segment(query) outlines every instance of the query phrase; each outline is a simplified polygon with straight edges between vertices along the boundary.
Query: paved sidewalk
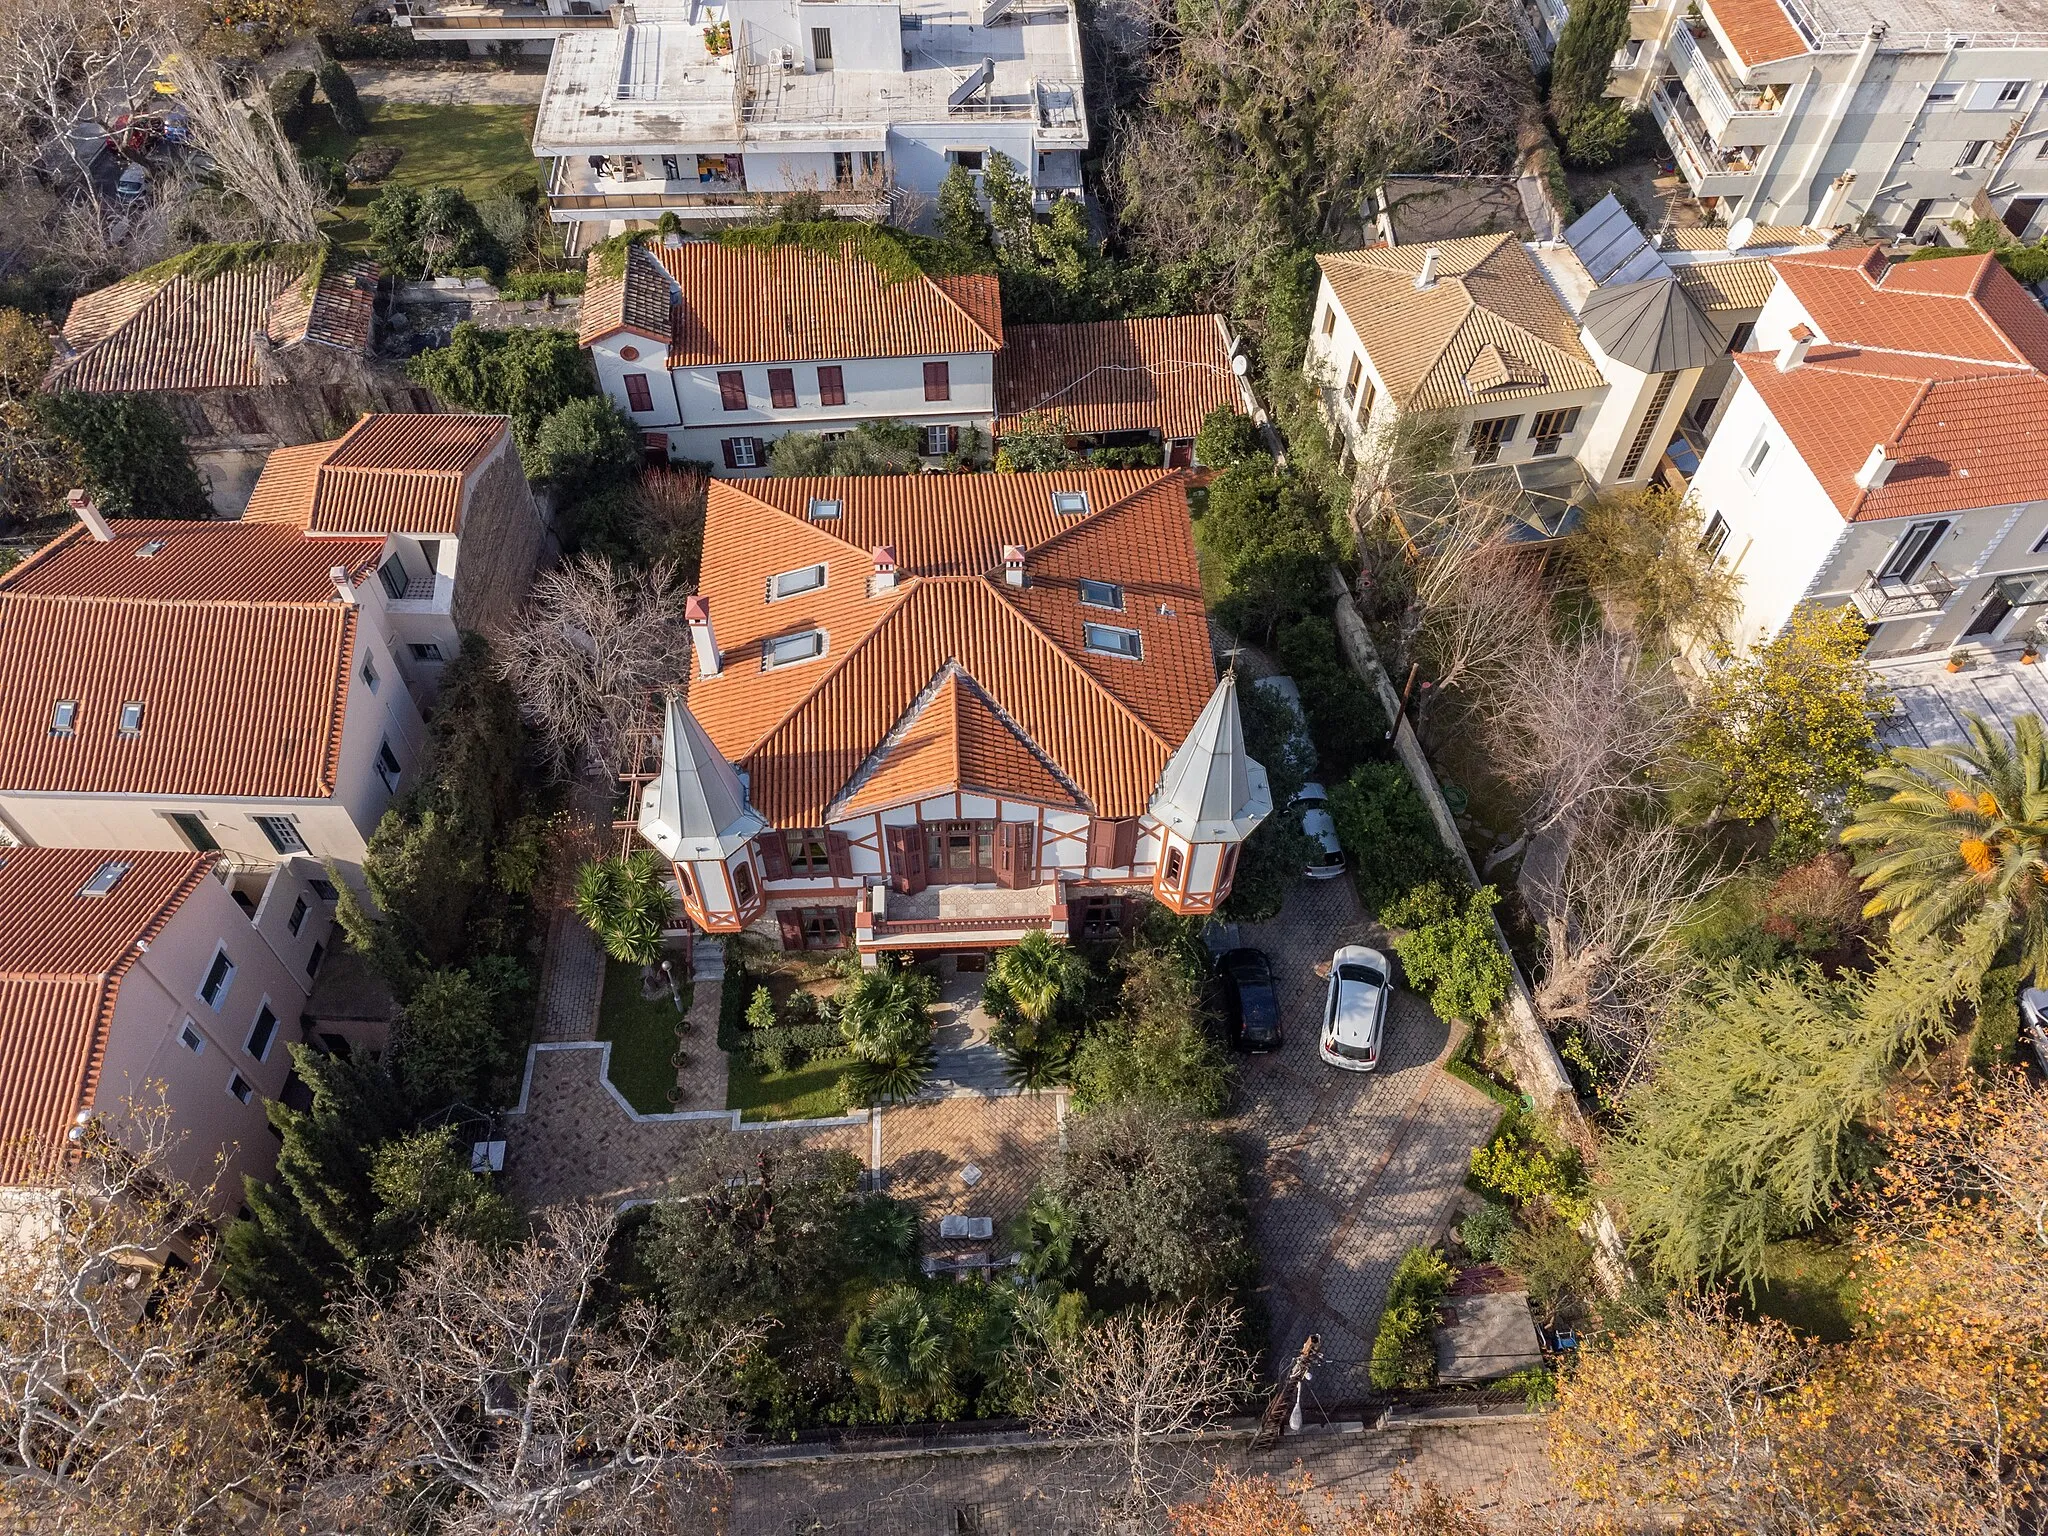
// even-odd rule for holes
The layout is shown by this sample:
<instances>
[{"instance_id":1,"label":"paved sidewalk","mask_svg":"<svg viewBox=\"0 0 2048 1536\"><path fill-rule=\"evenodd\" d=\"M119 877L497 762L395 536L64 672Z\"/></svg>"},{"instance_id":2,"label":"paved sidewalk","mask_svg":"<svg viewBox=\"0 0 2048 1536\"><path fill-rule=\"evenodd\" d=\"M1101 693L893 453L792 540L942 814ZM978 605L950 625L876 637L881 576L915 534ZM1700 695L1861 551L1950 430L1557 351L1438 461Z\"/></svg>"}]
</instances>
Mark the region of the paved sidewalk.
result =
<instances>
[{"instance_id":1,"label":"paved sidewalk","mask_svg":"<svg viewBox=\"0 0 2048 1536\"><path fill-rule=\"evenodd\" d=\"M966 1093L1001 1094L1011 1089L1004 1059L990 1039L993 1020L980 1004L983 973L963 972L943 984L939 1002L933 1007L936 1054L933 1079L924 1091L926 1097Z\"/></svg>"},{"instance_id":2,"label":"paved sidewalk","mask_svg":"<svg viewBox=\"0 0 2048 1536\"><path fill-rule=\"evenodd\" d=\"M1406 1249L1439 1238L1447 1227L1469 1165L1469 1153L1489 1136L1499 1114L1492 1101L1441 1070L1453 1034L1414 993L1400 989L1392 1001L1381 1065L1374 1073L1341 1072L1320 1061L1316 1043L1327 982L1314 971L1341 944L1362 942L1387 950L1387 934L1366 918L1349 879L1298 882L1277 920L1243 928L1241 941L1270 955L1281 997L1284 1046L1279 1053L1245 1058L1231 1128L1245 1154L1273 1360L1290 1359L1309 1332L1320 1333L1326 1359L1315 1388L1326 1401L1360 1400L1371 1390L1365 1369L1392 1272Z\"/></svg>"}]
</instances>

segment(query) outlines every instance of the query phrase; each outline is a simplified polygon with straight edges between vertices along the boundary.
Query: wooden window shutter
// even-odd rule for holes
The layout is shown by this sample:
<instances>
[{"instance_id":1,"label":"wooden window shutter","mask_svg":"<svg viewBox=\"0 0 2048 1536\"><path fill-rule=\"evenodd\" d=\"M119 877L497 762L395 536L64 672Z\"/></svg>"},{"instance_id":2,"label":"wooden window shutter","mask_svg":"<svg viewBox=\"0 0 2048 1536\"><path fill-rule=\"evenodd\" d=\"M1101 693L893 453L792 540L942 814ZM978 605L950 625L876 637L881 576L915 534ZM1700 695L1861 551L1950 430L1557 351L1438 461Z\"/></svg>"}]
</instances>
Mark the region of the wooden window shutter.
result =
<instances>
[{"instance_id":1,"label":"wooden window shutter","mask_svg":"<svg viewBox=\"0 0 2048 1536\"><path fill-rule=\"evenodd\" d=\"M778 909L776 914L783 948L787 951L802 951L805 947L805 938L802 909Z\"/></svg>"},{"instance_id":2,"label":"wooden window shutter","mask_svg":"<svg viewBox=\"0 0 2048 1536\"><path fill-rule=\"evenodd\" d=\"M835 879L851 878L853 874L851 866L851 839L847 834L828 829L825 835L830 871Z\"/></svg>"},{"instance_id":3,"label":"wooden window shutter","mask_svg":"<svg viewBox=\"0 0 2048 1536\"><path fill-rule=\"evenodd\" d=\"M1215 888L1216 899L1220 901L1229 891L1238 859L1240 845L1234 843L1226 846L1221 854Z\"/></svg>"},{"instance_id":4,"label":"wooden window shutter","mask_svg":"<svg viewBox=\"0 0 2048 1536\"><path fill-rule=\"evenodd\" d=\"M959 442L959 428L955 426L947 426L948 453L958 452Z\"/></svg>"},{"instance_id":5,"label":"wooden window shutter","mask_svg":"<svg viewBox=\"0 0 2048 1536\"><path fill-rule=\"evenodd\" d=\"M1119 864L1115 856L1119 830L1122 823L1097 818L1090 823L1087 859L1090 867L1114 867Z\"/></svg>"},{"instance_id":6,"label":"wooden window shutter","mask_svg":"<svg viewBox=\"0 0 2048 1536\"><path fill-rule=\"evenodd\" d=\"M755 843L760 856L766 878L773 880L790 878L791 870L786 845L780 831L771 831L755 837Z\"/></svg>"},{"instance_id":7,"label":"wooden window shutter","mask_svg":"<svg viewBox=\"0 0 2048 1536\"><path fill-rule=\"evenodd\" d=\"M922 831L919 826L888 826L886 833L891 888L902 894L912 894L925 888L926 882L924 865Z\"/></svg>"},{"instance_id":8,"label":"wooden window shutter","mask_svg":"<svg viewBox=\"0 0 2048 1536\"><path fill-rule=\"evenodd\" d=\"M1140 825L1138 818L1128 818L1114 823L1115 833L1112 856L1108 863L1115 867L1128 867L1135 861Z\"/></svg>"},{"instance_id":9,"label":"wooden window shutter","mask_svg":"<svg viewBox=\"0 0 2048 1536\"><path fill-rule=\"evenodd\" d=\"M856 910L850 907L840 907L835 909L841 939L842 947L851 947L855 940Z\"/></svg>"},{"instance_id":10,"label":"wooden window shutter","mask_svg":"<svg viewBox=\"0 0 2048 1536\"><path fill-rule=\"evenodd\" d=\"M1007 889L1014 889L1019 887L1017 823L1005 821L999 825L996 852L996 884Z\"/></svg>"},{"instance_id":11,"label":"wooden window shutter","mask_svg":"<svg viewBox=\"0 0 2048 1536\"><path fill-rule=\"evenodd\" d=\"M721 447L724 465L729 468L737 468L737 461L735 451L735 440L730 438L721 440Z\"/></svg>"}]
</instances>

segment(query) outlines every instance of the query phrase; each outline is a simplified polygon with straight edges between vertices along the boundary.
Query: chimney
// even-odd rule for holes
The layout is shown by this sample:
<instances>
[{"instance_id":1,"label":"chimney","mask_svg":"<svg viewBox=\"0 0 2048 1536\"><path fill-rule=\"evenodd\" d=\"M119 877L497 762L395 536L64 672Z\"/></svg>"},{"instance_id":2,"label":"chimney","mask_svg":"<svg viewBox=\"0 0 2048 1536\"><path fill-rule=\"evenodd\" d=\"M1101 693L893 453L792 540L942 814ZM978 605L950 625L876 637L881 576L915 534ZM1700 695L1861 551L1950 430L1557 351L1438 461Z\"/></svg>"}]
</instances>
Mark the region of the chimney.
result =
<instances>
[{"instance_id":1,"label":"chimney","mask_svg":"<svg viewBox=\"0 0 2048 1536\"><path fill-rule=\"evenodd\" d=\"M1883 443L1876 443L1855 475L1856 485L1865 490L1873 490L1884 485L1898 461L1896 447Z\"/></svg>"},{"instance_id":2,"label":"chimney","mask_svg":"<svg viewBox=\"0 0 2048 1536\"><path fill-rule=\"evenodd\" d=\"M706 678L718 676L722 669L722 658L714 639L708 600L699 594L686 598L685 613L693 648L697 657L700 676Z\"/></svg>"},{"instance_id":3,"label":"chimney","mask_svg":"<svg viewBox=\"0 0 2048 1536\"><path fill-rule=\"evenodd\" d=\"M1415 280L1415 286L1419 291L1435 288L1437 280L1437 269L1440 256L1440 248L1431 245L1425 252L1421 269Z\"/></svg>"},{"instance_id":4,"label":"chimney","mask_svg":"<svg viewBox=\"0 0 2048 1536\"><path fill-rule=\"evenodd\" d=\"M873 548L873 573L870 584L870 596L877 596L891 591L895 588L897 579L897 562L893 547L888 545L881 545Z\"/></svg>"},{"instance_id":5,"label":"chimney","mask_svg":"<svg viewBox=\"0 0 2048 1536\"><path fill-rule=\"evenodd\" d=\"M72 510L89 531L93 539L98 542L111 542L114 536L110 524L97 505L83 489L72 489L68 495L68 502Z\"/></svg>"},{"instance_id":6,"label":"chimney","mask_svg":"<svg viewBox=\"0 0 2048 1536\"><path fill-rule=\"evenodd\" d=\"M358 602L356 586L347 569L341 565L336 565L330 568L329 575L340 601L345 604L354 605Z\"/></svg>"},{"instance_id":7,"label":"chimney","mask_svg":"<svg viewBox=\"0 0 2048 1536\"><path fill-rule=\"evenodd\" d=\"M1776 357L1776 369L1782 373L1794 370L1803 363L1815 337L1815 332L1808 326L1802 323L1794 326L1789 333L1789 339L1779 350Z\"/></svg>"},{"instance_id":8,"label":"chimney","mask_svg":"<svg viewBox=\"0 0 2048 1536\"><path fill-rule=\"evenodd\" d=\"M1002 553L1005 583L1020 588L1025 585L1025 552L1021 545L1011 544L1004 546Z\"/></svg>"}]
</instances>

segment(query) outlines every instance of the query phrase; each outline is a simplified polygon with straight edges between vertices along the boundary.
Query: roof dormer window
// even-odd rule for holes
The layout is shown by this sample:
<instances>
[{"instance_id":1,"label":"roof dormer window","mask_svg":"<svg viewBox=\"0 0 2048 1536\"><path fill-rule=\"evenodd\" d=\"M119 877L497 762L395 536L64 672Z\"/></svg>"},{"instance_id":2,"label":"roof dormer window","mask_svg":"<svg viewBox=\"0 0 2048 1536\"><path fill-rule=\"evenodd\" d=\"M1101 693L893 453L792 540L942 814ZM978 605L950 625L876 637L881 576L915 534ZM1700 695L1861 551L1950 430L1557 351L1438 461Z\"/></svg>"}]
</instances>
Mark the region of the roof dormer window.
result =
<instances>
[{"instance_id":1,"label":"roof dormer window","mask_svg":"<svg viewBox=\"0 0 2048 1536\"><path fill-rule=\"evenodd\" d=\"M1143 660L1141 633L1135 630L1104 625L1088 624L1084 626L1084 643L1088 651L1137 660Z\"/></svg>"},{"instance_id":2,"label":"roof dormer window","mask_svg":"<svg viewBox=\"0 0 2048 1536\"><path fill-rule=\"evenodd\" d=\"M94 875L79 891L80 897L104 897L111 892L130 869L130 863L118 861L108 861L101 865Z\"/></svg>"},{"instance_id":3,"label":"roof dormer window","mask_svg":"<svg viewBox=\"0 0 2048 1536\"><path fill-rule=\"evenodd\" d=\"M1052 494L1053 509L1056 513L1067 515L1084 515L1088 513L1089 507L1086 493L1082 491L1057 491Z\"/></svg>"},{"instance_id":4,"label":"roof dormer window","mask_svg":"<svg viewBox=\"0 0 2048 1536\"><path fill-rule=\"evenodd\" d=\"M139 735L143 725L144 705L141 700L130 700L123 703L120 710L118 727L121 734L129 736Z\"/></svg>"},{"instance_id":5,"label":"roof dormer window","mask_svg":"<svg viewBox=\"0 0 2048 1536\"><path fill-rule=\"evenodd\" d=\"M70 736L74 731L77 709L77 701L68 699L60 699L55 702L49 728L49 734L53 736Z\"/></svg>"},{"instance_id":6,"label":"roof dormer window","mask_svg":"<svg viewBox=\"0 0 2048 1536\"><path fill-rule=\"evenodd\" d=\"M763 670L770 670L822 656L825 650L825 633L815 629L763 640Z\"/></svg>"},{"instance_id":7,"label":"roof dormer window","mask_svg":"<svg viewBox=\"0 0 2048 1536\"><path fill-rule=\"evenodd\" d=\"M1123 589L1120 584L1097 580L1084 579L1079 582L1080 601L1085 605L1122 612L1125 606Z\"/></svg>"},{"instance_id":8,"label":"roof dormer window","mask_svg":"<svg viewBox=\"0 0 2048 1536\"><path fill-rule=\"evenodd\" d=\"M827 566L821 563L778 574L772 577L769 584L769 602L821 589L827 584Z\"/></svg>"},{"instance_id":9,"label":"roof dormer window","mask_svg":"<svg viewBox=\"0 0 2048 1536\"><path fill-rule=\"evenodd\" d=\"M813 497L808 503L807 516L812 520L828 520L840 518L843 510L843 502L838 499L826 499Z\"/></svg>"}]
</instances>

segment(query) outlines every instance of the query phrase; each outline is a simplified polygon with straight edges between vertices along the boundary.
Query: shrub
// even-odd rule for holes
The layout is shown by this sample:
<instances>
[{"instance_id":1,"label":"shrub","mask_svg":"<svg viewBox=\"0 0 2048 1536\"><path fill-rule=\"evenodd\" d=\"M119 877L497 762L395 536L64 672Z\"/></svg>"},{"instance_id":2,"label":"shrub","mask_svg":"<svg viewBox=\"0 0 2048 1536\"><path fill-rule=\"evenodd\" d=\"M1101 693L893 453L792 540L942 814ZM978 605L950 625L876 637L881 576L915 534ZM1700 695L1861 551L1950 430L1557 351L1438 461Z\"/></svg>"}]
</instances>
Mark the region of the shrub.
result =
<instances>
[{"instance_id":1,"label":"shrub","mask_svg":"<svg viewBox=\"0 0 2048 1536\"><path fill-rule=\"evenodd\" d=\"M1475 1180L1520 1205L1546 1210L1572 1226L1585 1221L1592 1210L1585 1179L1576 1152L1561 1143L1550 1129L1528 1114L1507 1115L1489 1143L1471 1154L1470 1167Z\"/></svg>"},{"instance_id":2,"label":"shrub","mask_svg":"<svg viewBox=\"0 0 2048 1536\"><path fill-rule=\"evenodd\" d=\"M1863 893L1846 854L1830 850L1784 872L1771 887L1765 901L1764 932L1808 955L1837 949L1864 932Z\"/></svg>"},{"instance_id":3,"label":"shrub","mask_svg":"<svg viewBox=\"0 0 2048 1536\"><path fill-rule=\"evenodd\" d=\"M1517 1228L1512 1210L1504 1204L1488 1200L1464 1220L1460 1228L1460 1238L1466 1250L1474 1257L1483 1261L1494 1261L1500 1256L1502 1244Z\"/></svg>"},{"instance_id":4,"label":"shrub","mask_svg":"<svg viewBox=\"0 0 2048 1536\"><path fill-rule=\"evenodd\" d=\"M1507 995L1510 964L1496 936L1491 914L1500 897L1492 885L1472 892L1461 911L1454 896L1434 880L1416 888L1381 912L1388 926L1411 930L1394 941L1409 983L1424 994L1441 1017L1477 1020L1491 1013Z\"/></svg>"},{"instance_id":5,"label":"shrub","mask_svg":"<svg viewBox=\"0 0 2048 1536\"><path fill-rule=\"evenodd\" d=\"M1428 808L1403 766L1397 762L1368 762L1355 769L1348 780L1332 789L1329 806L1363 900L1374 910L1421 883L1455 877L1455 868Z\"/></svg>"},{"instance_id":6,"label":"shrub","mask_svg":"<svg viewBox=\"0 0 2048 1536\"><path fill-rule=\"evenodd\" d=\"M1573 168L1580 170L1600 170L1610 167L1623 157L1638 133L1638 114L1617 101L1600 103L1573 114L1569 124L1562 127L1562 147L1565 158Z\"/></svg>"},{"instance_id":7,"label":"shrub","mask_svg":"<svg viewBox=\"0 0 2048 1536\"><path fill-rule=\"evenodd\" d=\"M211 518L212 508L175 417L146 395L92 395L68 392L32 397L31 407L40 423L73 451L84 471L85 487L109 516Z\"/></svg>"},{"instance_id":8,"label":"shrub","mask_svg":"<svg viewBox=\"0 0 2048 1536\"><path fill-rule=\"evenodd\" d=\"M1435 1383L1433 1332L1436 1305L1455 1276L1446 1259L1434 1248L1417 1247L1409 1249L1397 1266L1372 1349L1369 1372L1373 1386L1381 1390L1425 1389Z\"/></svg>"},{"instance_id":9,"label":"shrub","mask_svg":"<svg viewBox=\"0 0 2048 1536\"><path fill-rule=\"evenodd\" d=\"M1322 770L1334 777L1346 775L1361 761L1385 756L1388 722L1374 689L1351 669L1343 655L1334 622L1321 614L1309 614L1280 627L1276 644L1282 664L1300 687L1304 711Z\"/></svg>"},{"instance_id":10,"label":"shrub","mask_svg":"<svg viewBox=\"0 0 2048 1536\"><path fill-rule=\"evenodd\" d=\"M776 477L801 477L914 474L920 471L923 439L919 428L893 419L866 421L831 442L818 433L791 432L775 440L770 448L769 469Z\"/></svg>"},{"instance_id":11,"label":"shrub","mask_svg":"<svg viewBox=\"0 0 2048 1536\"><path fill-rule=\"evenodd\" d=\"M369 131L369 120L361 104L354 82L346 70L338 61L330 57L323 59L317 72L318 86L328 103L340 131L351 136L359 136Z\"/></svg>"},{"instance_id":12,"label":"shrub","mask_svg":"<svg viewBox=\"0 0 2048 1536\"><path fill-rule=\"evenodd\" d=\"M304 134L308 125L316 80L313 72L305 69L292 69L281 74L270 84L267 94L268 103L285 137L296 143Z\"/></svg>"},{"instance_id":13,"label":"shrub","mask_svg":"<svg viewBox=\"0 0 2048 1536\"><path fill-rule=\"evenodd\" d=\"M395 1072L417 1105L436 1108L459 1100L486 1106L510 1071L525 1037L523 1008L531 983L523 967L507 957L490 956L467 969L436 971L425 978L405 1005L394 1056Z\"/></svg>"},{"instance_id":14,"label":"shrub","mask_svg":"<svg viewBox=\"0 0 2048 1536\"><path fill-rule=\"evenodd\" d=\"M544 419L536 435L533 461L526 466L529 474L551 480L566 497L583 497L622 486L634 477L640 458L639 434L631 422L605 396L593 395L573 400Z\"/></svg>"},{"instance_id":15,"label":"shrub","mask_svg":"<svg viewBox=\"0 0 2048 1536\"><path fill-rule=\"evenodd\" d=\"M301 151L299 157L302 166L310 182L322 198L329 203L338 202L346 195L348 184L347 170L342 162L331 157L308 154Z\"/></svg>"},{"instance_id":16,"label":"shrub","mask_svg":"<svg viewBox=\"0 0 2048 1536\"><path fill-rule=\"evenodd\" d=\"M507 274L500 286L501 297L510 301L527 301L548 297L565 297L582 295L588 276L582 272L551 272L521 271Z\"/></svg>"},{"instance_id":17,"label":"shrub","mask_svg":"<svg viewBox=\"0 0 2048 1536\"><path fill-rule=\"evenodd\" d=\"M1202 466L1222 469L1242 462L1270 459L1261 434L1255 423L1240 411L1228 406L1220 406L1205 418L1195 440L1195 458Z\"/></svg>"},{"instance_id":18,"label":"shrub","mask_svg":"<svg viewBox=\"0 0 2048 1536\"><path fill-rule=\"evenodd\" d=\"M1573 1224L1543 1211L1509 1234L1500 1247L1500 1262L1522 1278L1546 1326L1553 1326L1562 1312L1593 1294L1596 1283L1593 1249Z\"/></svg>"},{"instance_id":19,"label":"shrub","mask_svg":"<svg viewBox=\"0 0 2048 1536\"><path fill-rule=\"evenodd\" d=\"M484 227L468 197L457 187L436 187L423 190L393 184L382 190L368 208L369 241L382 264L400 280L423 279L471 268L501 271L506 255Z\"/></svg>"},{"instance_id":20,"label":"shrub","mask_svg":"<svg viewBox=\"0 0 2048 1536\"><path fill-rule=\"evenodd\" d=\"M533 440L544 420L572 400L596 393L595 375L573 332L544 328L487 329L466 321L457 325L447 345L420 353L407 363L408 376L432 390L442 401L458 409L511 416L523 456L534 452Z\"/></svg>"},{"instance_id":21,"label":"shrub","mask_svg":"<svg viewBox=\"0 0 2048 1536\"><path fill-rule=\"evenodd\" d=\"M1129 446L1097 448L1088 454L1088 461L1092 467L1115 469L1131 469L1161 467L1165 461L1162 448L1154 443Z\"/></svg>"},{"instance_id":22,"label":"shrub","mask_svg":"<svg viewBox=\"0 0 2048 1536\"><path fill-rule=\"evenodd\" d=\"M1991 1071L2010 1065L2018 1044L2020 1020L2018 998L2027 978L2026 966L2016 964L1996 967L1986 972L1981 984L1975 1026L1970 1037L1969 1064L1978 1071Z\"/></svg>"},{"instance_id":23,"label":"shrub","mask_svg":"<svg viewBox=\"0 0 2048 1536\"><path fill-rule=\"evenodd\" d=\"M439 45L421 42L409 31L393 26L365 26L340 28L316 33L316 40L323 53L336 60L390 60L440 57L442 51Z\"/></svg>"},{"instance_id":24,"label":"shrub","mask_svg":"<svg viewBox=\"0 0 2048 1536\"><path fill-rule=\"evenodd\" d=\"M1322 606L1320 594L1333 553L1327 507L1311 483L1268 462L1245 460L1220 473L1208 487L1207 509L1198 530L1205 563L1214 570L1225 592L1217 606L1218 618L1231 629L1269 639L1279 623Z\"/></svg>"}]
</instances>

